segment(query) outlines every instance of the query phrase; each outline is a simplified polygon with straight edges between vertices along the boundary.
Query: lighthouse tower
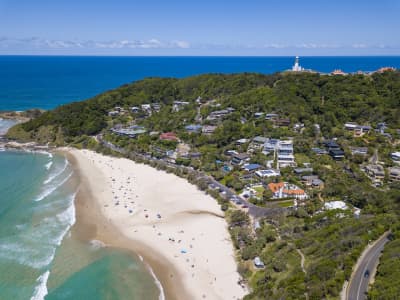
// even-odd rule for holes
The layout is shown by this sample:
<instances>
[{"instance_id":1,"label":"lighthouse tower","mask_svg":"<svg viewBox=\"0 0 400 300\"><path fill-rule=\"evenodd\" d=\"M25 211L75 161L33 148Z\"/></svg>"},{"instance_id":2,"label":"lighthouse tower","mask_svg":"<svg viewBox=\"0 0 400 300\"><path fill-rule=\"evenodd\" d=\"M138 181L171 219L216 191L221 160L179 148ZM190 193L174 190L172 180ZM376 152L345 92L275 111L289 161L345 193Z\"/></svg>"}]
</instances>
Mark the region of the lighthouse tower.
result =
<instances>
[{"instance_id":1,"label":"lighthouse tower","mask_svg":"<svg viewBox=\"0 0 400 300\"><path fill-rule=\"evenodd\" d=\"M305 70L299 65L299 56L296 56L295 61L295 63L292 68L292 71L297 72Z\"/></svg>"}]
</instances>

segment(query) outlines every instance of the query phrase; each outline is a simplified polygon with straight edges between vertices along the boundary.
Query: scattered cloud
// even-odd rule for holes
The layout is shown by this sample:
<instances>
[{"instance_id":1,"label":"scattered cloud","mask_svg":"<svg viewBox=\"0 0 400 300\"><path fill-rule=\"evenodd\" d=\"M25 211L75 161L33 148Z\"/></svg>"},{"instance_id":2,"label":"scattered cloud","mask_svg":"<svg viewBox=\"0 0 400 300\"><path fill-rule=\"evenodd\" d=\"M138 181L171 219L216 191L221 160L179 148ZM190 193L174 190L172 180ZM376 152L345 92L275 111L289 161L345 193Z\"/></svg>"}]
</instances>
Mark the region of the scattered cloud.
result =
<instances>
[{"instance_id":1,"label":"scattered cloud","mask_svg":"<svg viewBox=\"0 0 400 300\"><path fill-rule=\"evenodd\" d=\"M130 40L108 41L94 41L86 40L88 41L65 40L51 40L34 37L30 38L20 38L18 39L14 38L0 37L0 49L179 49L177 48L186 49L190 48L190 43L186 41L161 41L157 39L141 40Z\"/></svg>"},{"instance_id":2,"label":"scattered cloud","mask_svg":"<svg viewBox=\"0 0 400 300\"><path fill-rule=\"evenodd\" d=\"M355 42L351 44L320 43L308 42L293 44L288 44L276 42L266 43L243 44L234 42L228 43L219 42L215 43L192 43L182 40L173 40L167 41L154 38L146 40L111 40L107 41L85 40L61 40L47 39L38 37L18 38L0 37L0 53L5 53L9 54L18 53L63 53L67 54L80 53L113 53L117 54L121 53L126 54L141 53L145 55L147 53L205 53L246 53L250 54L255 53L266 55L273 54L291 54L295 53L306 54L311 53L315 54L322 53L338 54L343 53L363 53L367 52L376 53L397 53L400 49L400 45L395 44L391 45L383 44L371 44L360 42Z\"/></svg>"}]
</instances>

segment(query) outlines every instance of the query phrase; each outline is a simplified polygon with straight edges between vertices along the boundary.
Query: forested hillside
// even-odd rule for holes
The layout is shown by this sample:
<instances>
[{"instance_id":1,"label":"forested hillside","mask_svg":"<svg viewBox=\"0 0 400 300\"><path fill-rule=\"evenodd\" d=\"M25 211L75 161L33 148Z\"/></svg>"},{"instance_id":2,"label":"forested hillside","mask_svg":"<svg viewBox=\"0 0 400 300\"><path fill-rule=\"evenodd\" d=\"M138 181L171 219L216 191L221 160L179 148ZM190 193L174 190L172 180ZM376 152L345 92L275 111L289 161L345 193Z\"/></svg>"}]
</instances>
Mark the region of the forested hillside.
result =
<instances>
[{"instance_id":1,"label":"forested hillside","mask_svg":"<svg viewBox=\"0 0 400 300\"><path fill-rule=\"evenodd\" d=\"M400 71L389 71L381 73L337 76L303 72L295 73L289 72L270 75L252 74L209 74L181 79L165 78L150 78L129 84L82 102L71 103L43 113L30 121L13 127L8 134L9 138L58 146L69 145L81 148L86 147L109 154L116 150L130 158L149 163L154 167L166 169L193 182L217 199L226 213L230 231L238 259L238 270L252 291L245 299L338 299L344 282L350 278L354 264L366 245L390 229L392 241L388 243L378 269L376 283L369 294L372 299L396 299L400 278L391 266L397 266L400 231L400 176L396 177L399 171L400 156ZM288 194L283 196L274 194L270 184L293 188L302 198ZM345 208L330 209L325 205L340 202ZM269 177L256 174L255 170L262 170L276 175ZM266 214L250 213L249 204L258 209ZM196 183L196 178L211 178L216 182L211 181ZM266 264L259 268L254 263L256 257ZM225 186L231 196L216 186L215 182ZM291 161L287 164L279 162L279 155ZM285 153L280 153L281 143ZM280 213L269 214L269 210Z\"/></svg>"},{"instance_id":2,"label":"forested hillside","mask_svg":"<svg viewBox=\"0 0 400 300\"><path fill-rule=\"evenodd\" d=\"M55 136L60 128L64 136L68 139L84 134L91 135L98 133L107 126L106 119L108 111L116 106L129 107L146 103L159 102L170 106L174 100L181 100L193 102L199 96L205 99L218 99L224 108L230 106L237 110L237 116L251 119L256 111L269 111L279 113L295 122L302 122L308 125L316 123L320 124L323 135L332 136L347 121L374 123L381 122L390 122L395 127L400 127L400 72L386 72L382 74L377 73L371 76L360 75L338 76L325 76L317 74L276 74L272 75L250 74L221 75L217 74L204 75L182 79L158 78L151 78L136 82L102 94L86 101L64 105L52 111L46 112L40 117L24 124L21 128L30 132L33 139L41 126L51 126ZM172 130L180 124L175 124L164 130Z\"/></svg>"}]
</instances>

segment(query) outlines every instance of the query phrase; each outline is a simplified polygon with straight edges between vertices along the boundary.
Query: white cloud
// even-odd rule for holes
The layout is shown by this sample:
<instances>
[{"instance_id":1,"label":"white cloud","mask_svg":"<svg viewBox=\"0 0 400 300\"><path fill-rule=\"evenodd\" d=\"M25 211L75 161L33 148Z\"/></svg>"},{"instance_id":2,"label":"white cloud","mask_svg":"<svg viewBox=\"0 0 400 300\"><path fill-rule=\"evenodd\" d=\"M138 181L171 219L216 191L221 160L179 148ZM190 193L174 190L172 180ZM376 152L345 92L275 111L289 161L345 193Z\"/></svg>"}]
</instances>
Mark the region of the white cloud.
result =
<instances>
[{"instance_id":1,"label":"white cloud","mask_svg":"<svg viewBox=\"0 0 400 300\"><path fill-rule=\"evenodd\" d=\"M356 43L352 45L352 48L360 49L361 48L365 48L369 47L365 44L361 43Z\"/></svg>"},{"instance_id":2,"label":"white cloud","mask_svg":"<svg viewBox=\"0 0 400 300\"><path fill-rule=\"evenodd\" d=\"M0 37L0 49L14 49L12 48L21 49L72 49L76 48L97 49L175 49L187 49L191 47L188 41L161 41L155 38L147 40L125 40L103 41L89 41L54 40L37 38L36 37L15 39L15 38Z\"/></svg>"}]
</instances>

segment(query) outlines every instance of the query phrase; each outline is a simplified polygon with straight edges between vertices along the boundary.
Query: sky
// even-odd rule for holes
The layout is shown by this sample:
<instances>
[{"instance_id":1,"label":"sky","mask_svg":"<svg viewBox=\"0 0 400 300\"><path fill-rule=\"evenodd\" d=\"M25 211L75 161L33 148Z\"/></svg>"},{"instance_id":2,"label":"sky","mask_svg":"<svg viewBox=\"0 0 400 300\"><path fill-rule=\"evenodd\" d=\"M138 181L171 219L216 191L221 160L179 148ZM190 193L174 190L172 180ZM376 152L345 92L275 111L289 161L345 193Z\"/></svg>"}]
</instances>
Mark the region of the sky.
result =
<instances>
[{"instance_id":1,"label":"sky","mask_svg":"<svg viewBox=\"0 0 400 300\"><path fill-rule=\"evenodd\" d=\"M400 36L398 32L400 25L400 0L305 0L301 1L287 0L243 0L239 1L201 0L196 1L168 0L26 0L0 0L0 54L89 55L234 55L242 56L329 55L400 55Z\"/></svg>"}]
</instances>

